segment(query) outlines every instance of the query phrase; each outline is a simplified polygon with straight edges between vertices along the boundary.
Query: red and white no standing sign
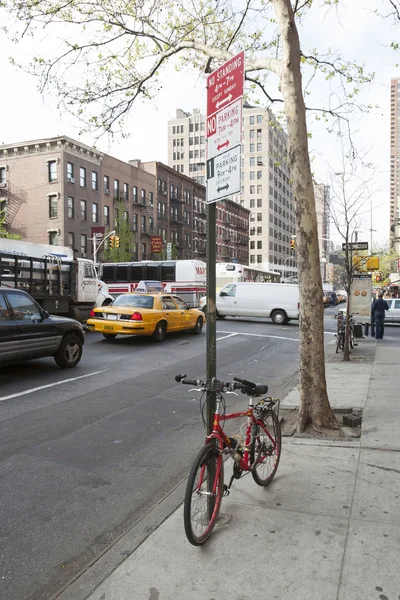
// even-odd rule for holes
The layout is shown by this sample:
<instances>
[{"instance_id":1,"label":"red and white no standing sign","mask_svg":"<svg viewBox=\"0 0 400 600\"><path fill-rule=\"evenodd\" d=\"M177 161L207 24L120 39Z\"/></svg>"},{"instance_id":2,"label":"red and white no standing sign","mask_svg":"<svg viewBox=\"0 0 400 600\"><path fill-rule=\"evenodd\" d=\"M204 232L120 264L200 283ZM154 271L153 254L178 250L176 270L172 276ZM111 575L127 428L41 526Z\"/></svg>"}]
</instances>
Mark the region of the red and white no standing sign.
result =
<instances>
[{"instance_id":1,"label":"red and white no standing sign","mask_svg":"<svg viewBox=\"0 0 400 600\"><path fill-rule=\"evenodd\" d=\"M207 203L211 203L235 193L240 192L242 124L242 104L244 85L244 51L230 59L208 76L207 83Z\"/></svg>"}]
</instances>

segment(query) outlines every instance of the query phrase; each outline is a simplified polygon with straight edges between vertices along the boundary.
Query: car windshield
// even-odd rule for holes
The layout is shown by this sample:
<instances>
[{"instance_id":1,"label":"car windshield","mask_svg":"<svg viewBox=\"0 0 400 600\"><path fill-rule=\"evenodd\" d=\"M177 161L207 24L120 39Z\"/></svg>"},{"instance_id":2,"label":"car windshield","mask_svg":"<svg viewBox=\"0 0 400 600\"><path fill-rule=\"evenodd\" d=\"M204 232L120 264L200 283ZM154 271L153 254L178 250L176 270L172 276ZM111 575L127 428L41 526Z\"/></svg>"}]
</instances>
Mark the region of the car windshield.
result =
<instances>
[{"instance_id":1,"label":"car windshield","mask_svg":"<svg viewBox=\"0 0 400 600\"><path fill-rule=\"evenodd\" d=\"M119 295L114 301L111 306L122 306L140 308L153 308L153 303L154 299L150 296L130 295Z\"/></svg>"}]
</instances>

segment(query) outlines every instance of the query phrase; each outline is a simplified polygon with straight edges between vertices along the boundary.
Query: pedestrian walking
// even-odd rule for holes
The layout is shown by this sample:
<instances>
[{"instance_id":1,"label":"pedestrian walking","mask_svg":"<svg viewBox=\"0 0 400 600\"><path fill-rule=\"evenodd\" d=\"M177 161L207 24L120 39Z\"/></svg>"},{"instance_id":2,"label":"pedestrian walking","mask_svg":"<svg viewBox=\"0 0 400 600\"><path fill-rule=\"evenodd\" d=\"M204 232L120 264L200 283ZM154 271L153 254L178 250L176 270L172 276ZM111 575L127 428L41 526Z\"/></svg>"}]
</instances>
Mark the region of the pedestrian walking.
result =
<instances>
[{"instance_id":1,"label":"pedestrian walking","mask_svg":"<svg viewBox=\"0 0 400 600\"><path fill-rule=\"evenodd\" d=\"M336 294L333 290L333 292L331 292L330 297L330 305L332 306L336 306Z\"/></svg>"},{"instance_id":2,"label":"pedestrian walking","mask_svg":"<svg viewBox=\"0 0 400 600\"><path fill-rule=\"evenodd\" d=\"M384 329L385 311L389 310L389 307L387 301L383 299L383 294L384 293L380 292L377 299L373 301L371 309L375 326L375 334L376 339L383 339L384 333Z\"/></svg>"}]
</instances>

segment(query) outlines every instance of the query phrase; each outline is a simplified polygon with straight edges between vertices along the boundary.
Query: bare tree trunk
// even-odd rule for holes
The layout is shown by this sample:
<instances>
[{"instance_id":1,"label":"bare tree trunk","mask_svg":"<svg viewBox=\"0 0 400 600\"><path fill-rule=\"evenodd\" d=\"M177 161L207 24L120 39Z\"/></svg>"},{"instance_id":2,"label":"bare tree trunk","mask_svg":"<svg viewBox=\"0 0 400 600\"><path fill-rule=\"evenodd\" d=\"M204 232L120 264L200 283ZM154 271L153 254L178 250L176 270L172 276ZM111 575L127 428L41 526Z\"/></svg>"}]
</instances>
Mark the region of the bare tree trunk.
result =
<instances>
[{"instance_id":1,"label":"bare tree trunk","mask_svg":"<svg viewBox=\"0 0 400 600\"><path fill-rule=\"evenodd\" d=\"M313 184L309 158L305 107L302 89L302 81L300 63L300 43L290 0L271 0L276 16L282 39L282 69L280 81L281 91L283 95L289 143L289 162L295 195L297 224L296 240L300 290L300 404L297 430L301 432L311 423L316 429L327 428L339 428L329 403L326 386L324 354L324 307L319 255L318 233Z\"/></svg>"}]
</instances>

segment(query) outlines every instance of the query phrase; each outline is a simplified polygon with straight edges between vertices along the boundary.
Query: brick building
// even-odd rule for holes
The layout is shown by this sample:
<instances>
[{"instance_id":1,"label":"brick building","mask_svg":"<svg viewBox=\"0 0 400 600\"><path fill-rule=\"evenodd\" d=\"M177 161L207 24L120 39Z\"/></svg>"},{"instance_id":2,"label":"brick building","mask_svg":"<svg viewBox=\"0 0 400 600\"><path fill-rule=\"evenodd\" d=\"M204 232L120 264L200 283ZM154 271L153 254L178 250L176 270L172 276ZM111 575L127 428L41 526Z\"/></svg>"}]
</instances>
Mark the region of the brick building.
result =
<instances>
[{"instance_id":1,"label":"brick building","mask_svg":"<svg viewBox=\"0 0 400 600\"><path fill-rule=\"evenodd\" d=\"M32 242L68 246L76 249L81 257L92 257L92 238L95 230L107 232L113 229L116 205L122 201L132 228L135 244L135 255L139 259L148 257L147 240L153 224L152 200L155 193L156 184L154 176L131 165L95 150L65 136L0 146L0 192L1 208L5 210L7 230L21 234L22 238Z\"/></svg>"},{"instance_id":2,"label":"brick building","mask_svg":"<svg viewBox=\"0 0 400 600\"><path fill-rule=\"evenodd\" d=\"M159 257L151 255L151 235L161 235L164 241L163 254L166 258L166 242L172 242L173 258L206 260L206 188L191 178L160 162L122 161L64 136L57 137L0 146L0 208L5 209L7 230L21 234L27 241L72 247L83 257L93 257L92 239L95 232L108 233L114 229L118 210L122 209L132 234L132 261ZM244 221L248 230L249 211L232 201L218 203L218 213L221 217L217 227L219 259L237 258L246 263L248 259L246 231L240 228Z\"/></svg>"}]
</instances>

